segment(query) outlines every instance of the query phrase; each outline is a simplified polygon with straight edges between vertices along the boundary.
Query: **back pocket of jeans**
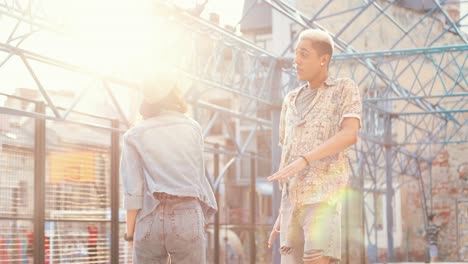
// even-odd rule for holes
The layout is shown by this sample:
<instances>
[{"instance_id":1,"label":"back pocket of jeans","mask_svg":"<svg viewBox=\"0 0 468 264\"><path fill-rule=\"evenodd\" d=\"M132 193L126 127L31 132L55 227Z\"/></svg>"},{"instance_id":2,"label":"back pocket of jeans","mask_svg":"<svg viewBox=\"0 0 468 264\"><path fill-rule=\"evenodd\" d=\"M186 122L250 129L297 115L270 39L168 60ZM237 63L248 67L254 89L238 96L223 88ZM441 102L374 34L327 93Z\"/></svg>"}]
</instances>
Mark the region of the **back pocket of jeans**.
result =
<instances>
[{"instance_id":1,"label":"back pocket of jeans","mask_svg":"<svg viewBox=\"0 0 468 264\"><path fill-rule=\"evenodd\" d=\"M196 208L188 208L186 209L174 209L172 217L172 230L175 232L176 238L185 241L196 241L200 239L201 231L200 220L201 212Z\"/></svg>"},{"instance_id":2,"label":"back pocket of jeans","mask_svg":"<svg viewBox=\"0 0 468 264\"><path fill-rule=\"evenodd\" d=\"M148 240L150 238L153 224L155 219L154 213L151 214L144 217L139 221L136 224L135 228L134 241Z\"/></svg>"}]
</instances>

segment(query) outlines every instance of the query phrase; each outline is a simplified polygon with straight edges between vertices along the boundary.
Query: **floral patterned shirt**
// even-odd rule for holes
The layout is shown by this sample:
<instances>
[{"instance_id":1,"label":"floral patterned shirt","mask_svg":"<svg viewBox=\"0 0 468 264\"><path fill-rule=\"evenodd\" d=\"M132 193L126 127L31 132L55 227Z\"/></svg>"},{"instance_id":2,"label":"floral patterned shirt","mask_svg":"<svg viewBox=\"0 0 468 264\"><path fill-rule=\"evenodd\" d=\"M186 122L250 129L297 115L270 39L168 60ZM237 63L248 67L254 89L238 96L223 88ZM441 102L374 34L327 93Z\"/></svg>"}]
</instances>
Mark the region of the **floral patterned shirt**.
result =
<instances>
[{"instance_id":1,"label":"floral patterned shirt","mask_svg":"<svg viewBox=\"0 0 468 264\"><path fill-rule=\"evenodd\" d=\"M339 131L344 118L356 118L361 120L362 105L359 90L355 82L348 78L335 79L329 76L322 86L318 88L317 93L305 115L301 116L296 107L296 99L301 89L307 89L307 84L292 91L285 97L282 108L279 131L279 140L282 147L281 168L314 149L333 136ZM331 204L337 202L348 181L350 170L347 150L319 160L309 162L310 166L281 183L283 190L288 192L290 201L296 208L303 205L324 202Z\"/></svg>"}]
</instances>

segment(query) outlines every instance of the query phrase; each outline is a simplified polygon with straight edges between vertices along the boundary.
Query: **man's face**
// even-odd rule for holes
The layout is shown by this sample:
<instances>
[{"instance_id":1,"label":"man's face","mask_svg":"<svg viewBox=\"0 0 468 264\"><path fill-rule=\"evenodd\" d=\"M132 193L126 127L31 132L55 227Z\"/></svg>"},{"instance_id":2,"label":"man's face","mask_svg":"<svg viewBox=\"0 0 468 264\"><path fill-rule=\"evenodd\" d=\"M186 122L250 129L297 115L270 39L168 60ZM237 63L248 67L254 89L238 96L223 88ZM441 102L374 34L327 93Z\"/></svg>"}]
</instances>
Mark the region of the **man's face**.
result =
<instances>
[{"instance_id":1,"label":"man's face","mask_svg":"<svg viewBox=\"0 0 468 264\"><path fill-rule=\"evenodd\" d=\"M312 46L311 41L306 39L307 40L300 40L296 47L294 63L295 62L297 70L298 79L302 81L313 81L321 71L326 70L327 65L328 63L327 59L328 55L319 56L315 49Z\"/></svg>"}]
</instances>

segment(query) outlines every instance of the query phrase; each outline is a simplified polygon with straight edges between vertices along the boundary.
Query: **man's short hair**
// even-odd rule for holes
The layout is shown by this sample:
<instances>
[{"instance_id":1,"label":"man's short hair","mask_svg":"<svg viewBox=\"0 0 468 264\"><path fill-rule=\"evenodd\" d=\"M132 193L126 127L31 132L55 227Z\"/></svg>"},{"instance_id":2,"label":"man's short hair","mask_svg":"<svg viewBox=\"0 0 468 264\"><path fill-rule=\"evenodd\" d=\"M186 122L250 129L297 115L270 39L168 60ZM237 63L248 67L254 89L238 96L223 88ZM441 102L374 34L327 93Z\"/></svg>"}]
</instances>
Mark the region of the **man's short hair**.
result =
<instances>
[{"instance_id":1,"label":"man's short hair","mask_svg":"<svg viewBox=\"0 0 468 264\"><path fill-rule=\"evenodd\" d=\"M310 40L312 44L312 46L317 52L319 56L321 56L325 54L329 54L331 58L332 54L333 56L334 48L334 42L332 38L328 32L322 30L316 29L309 29L302 31L299 36L299 41L302 40Z\"/></svg>"}]
</instances>

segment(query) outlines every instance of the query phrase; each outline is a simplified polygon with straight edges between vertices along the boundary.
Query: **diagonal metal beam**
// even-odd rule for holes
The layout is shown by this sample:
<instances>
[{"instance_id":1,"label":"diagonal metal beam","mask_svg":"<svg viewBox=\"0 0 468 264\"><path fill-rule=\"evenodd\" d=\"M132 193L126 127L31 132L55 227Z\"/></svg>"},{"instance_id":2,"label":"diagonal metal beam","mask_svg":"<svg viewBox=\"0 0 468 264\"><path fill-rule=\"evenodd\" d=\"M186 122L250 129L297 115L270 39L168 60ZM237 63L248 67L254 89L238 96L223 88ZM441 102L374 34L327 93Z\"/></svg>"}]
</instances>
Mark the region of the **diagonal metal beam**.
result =
<instances>
[{"instance_id":1,"label":"diagonal metal beam","mask_svg":"<svg viewBox=\"0 0 468 264\"><path fill-rule=\"evenodd\" d=\"M468 42L466 38L465 37L466 34L462 33L458 27L440 4L438 0L432 0L432 1L437 7L437 8L449 22L451 26L456 32L457 34L460 38L465 44L468 44Z\"/></svg>"},{"instance_id":2,"label":"diagonal metal beam","mask_svg":"<svg viewBox=\"0 0 468 264\"><path fill-rule=\"evenodd\" d=\"M57 118L61 118L61 116L48 94L46 90L41 83L39 79L30 65L26 58L22 55L20 57L35 82L40 92L46 101L47 101L48 105L53 112Z\"/></svg>"}]
</instances>

